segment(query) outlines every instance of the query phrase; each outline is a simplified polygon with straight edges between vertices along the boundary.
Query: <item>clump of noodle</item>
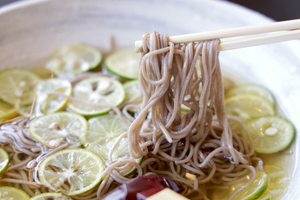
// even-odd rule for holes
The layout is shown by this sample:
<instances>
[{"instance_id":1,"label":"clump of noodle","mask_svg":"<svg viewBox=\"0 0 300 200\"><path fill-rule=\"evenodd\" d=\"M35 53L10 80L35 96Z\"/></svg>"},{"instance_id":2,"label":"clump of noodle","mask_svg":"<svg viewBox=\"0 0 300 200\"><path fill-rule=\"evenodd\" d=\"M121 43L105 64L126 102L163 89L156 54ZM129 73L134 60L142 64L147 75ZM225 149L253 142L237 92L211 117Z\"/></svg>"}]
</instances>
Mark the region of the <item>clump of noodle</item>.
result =
<instances>
[{"instance_id":1,"label":"clump of noodle","mask_svg":"<svg viewBox=\"0 0 300 200\"><path fill-rule=\"evenodd\" d=\"M152 172L169 176L197 190L198 186L210 182L217 174L221 179L220 184L232 181L221 174L227 171L237 175L232 178L239 180L239 174L245 175L243 169L247 168L247 174L251 173L251 178L246 185L250 184L254 180L256 173L251 166L252 162L250 158L254 152L250 137L250 145L231 131L225 111L222 77L217 51L219 40L203 41L179 45L168 42L166 35L161 35L154 32L143 35L143 44L136 50L142 54L139 66L139 77L143 100L139 114L128 129L128 138L131 156L136 159L142 156L147 157L142 164L147 163L145 172ZM145 129L145 120L148 116L149 109L151 109L151 128ZM185 177L186 172L197 175L193 181ZM151 166L152 162L146 160L157 158L155 166L164 166L156 169ZM182 104L190 108L184 115L181 108ZM195 64L200 60L200 66ZM214 110L217 114L214 120ZM146 141L150 145L143 145ZM159 161L165 164L158 165ZM222 166L228 166L228 170ZM243 168L238 166L250 166ZM237 192L230 197L234 196Z\"/></svg>"}]
</instances>

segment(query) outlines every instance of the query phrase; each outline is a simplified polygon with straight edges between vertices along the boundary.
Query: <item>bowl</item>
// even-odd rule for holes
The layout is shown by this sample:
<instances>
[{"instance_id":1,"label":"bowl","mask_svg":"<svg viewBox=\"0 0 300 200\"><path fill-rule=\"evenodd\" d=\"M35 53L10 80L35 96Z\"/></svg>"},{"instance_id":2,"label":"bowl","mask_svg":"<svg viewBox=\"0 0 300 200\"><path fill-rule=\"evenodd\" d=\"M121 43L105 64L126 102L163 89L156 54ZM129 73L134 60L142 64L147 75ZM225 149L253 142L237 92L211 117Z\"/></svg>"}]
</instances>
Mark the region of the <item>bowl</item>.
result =
<instances>
[{"instance_id":1,"label":"bowl","mask_svg":"<svg viewBox=\"0 0 300 200\"><path fill-rule=\"evenodd\" d=\"M17 67L29 67L46 58L58 47L64 44L80 42L95 45L106 55L116 48L133 46L135 40L140 40L144 33L154 30L171 35L176 35L229 28L270 23L272 20L256 12L226 1L168 0L163 1L157 0L148 1L130 0L113 0L109 1L89 0L29 0L16 3L5 6L0 9L0 70ZM300 106L299 102L300 96L300 41L295 41L284 42L228 51L220 53L221 64L224 72L235 78L239 82L252 82L263 86L273 93L278 105L278 112L290 120L294 125L297 131L300 132ZM292 154L282 158L277 164L286 167L291 178L291 182L285 193L283 199L297 199L300 193L296 186L300 183L300 169L298 147L299 149L300 140L297 136L291 148ZM292 160L287 163L285 159Z\"/></svg>"}]
</instances>

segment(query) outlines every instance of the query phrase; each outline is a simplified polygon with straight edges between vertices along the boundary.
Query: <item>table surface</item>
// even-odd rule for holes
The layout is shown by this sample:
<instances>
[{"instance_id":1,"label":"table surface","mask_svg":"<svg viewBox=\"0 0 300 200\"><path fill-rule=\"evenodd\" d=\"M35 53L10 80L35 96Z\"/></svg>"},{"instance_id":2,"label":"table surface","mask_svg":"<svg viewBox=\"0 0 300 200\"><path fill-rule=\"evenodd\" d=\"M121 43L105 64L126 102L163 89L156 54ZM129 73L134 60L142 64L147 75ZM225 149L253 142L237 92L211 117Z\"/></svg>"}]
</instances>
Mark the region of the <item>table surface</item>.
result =
<instances>
[{"instance_id":1,"label":"table surface","mask_svg":"<svg viewBox=\"0 0 300 200\"><path fill-rule=\"evenodd\" d=\"M294 19L300 18L300 2L297 0L230 0L228 1L234 2L249 8L257 11L264 14L265 15L278 21ZM20 0L0 0L0 7L7 4L18 1Z\"/></svg>"}]
</instances>

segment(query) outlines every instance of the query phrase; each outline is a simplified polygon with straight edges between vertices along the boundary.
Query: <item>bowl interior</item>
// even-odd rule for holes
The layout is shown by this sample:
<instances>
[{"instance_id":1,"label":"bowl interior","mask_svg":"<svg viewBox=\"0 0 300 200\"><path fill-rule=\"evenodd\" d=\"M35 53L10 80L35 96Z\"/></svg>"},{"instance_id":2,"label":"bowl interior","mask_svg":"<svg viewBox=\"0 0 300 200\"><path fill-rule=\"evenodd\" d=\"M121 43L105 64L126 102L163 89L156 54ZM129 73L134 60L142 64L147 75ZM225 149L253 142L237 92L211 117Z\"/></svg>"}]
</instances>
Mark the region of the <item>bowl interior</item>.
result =
<instances>
[{"instance_id":1,"label":"bowl interior","mask_svg":"<svg viewBox=\"0 0 300 200\"><path fill-rule=\"evenodd\" d=\"M108 1L88 0L84 1L78 0L47 0L35 1L24 1L4 7L0 11L0 70L15 67L28 67L46 58L58 47L64 44L81 42L91 44L99 48L103 53L107 54L117 48L133 46L135 40L140 40L144 33L154 30L171 35L175 35L260 24L268 23L273 21L258 13L225 1L169 0L162 1L158 0L147 1L131 0L114 0ZM278 111L292 122L299 133L300 127L300 117L298 113L300 106L298 102L300 98L300 57L298 53L300 49L299 41L286 42L228 51L220 54L221 64L225 72L239 81L253 82L265 87L273 93L278 105ZM292 181L283 199L297 199L300 193L295 187L300 181L300 168L297 168L299 155L297 151L300 140L297 136L295 141L291 148L293 152L292 156L294 163L290 163L288 167ZM285 162L280 161L279 165L286 165Z\"/></svg>"}]
</instances>

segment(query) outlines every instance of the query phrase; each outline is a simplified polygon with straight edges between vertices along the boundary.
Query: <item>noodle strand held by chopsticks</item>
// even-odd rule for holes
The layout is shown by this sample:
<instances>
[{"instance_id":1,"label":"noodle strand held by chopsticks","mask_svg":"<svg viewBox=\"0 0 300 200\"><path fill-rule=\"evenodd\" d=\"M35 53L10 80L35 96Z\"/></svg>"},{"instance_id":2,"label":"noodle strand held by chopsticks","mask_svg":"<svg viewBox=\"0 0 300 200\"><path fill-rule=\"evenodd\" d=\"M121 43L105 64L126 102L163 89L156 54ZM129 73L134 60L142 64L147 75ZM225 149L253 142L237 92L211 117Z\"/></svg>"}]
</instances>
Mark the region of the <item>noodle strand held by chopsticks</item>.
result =
<instances>
[{"instance_id":1,"label":"noodle strand held by chopsticks","mask_svg":"<svg viewBox=\"0 0 300 200\"><path fill-rule=\"evenodd\" d=\"M251 180L257 176L251 165L250 158L254 153L251 138L248 143L231 131L224 106L224 91L217 49L220 41L216 40L195 42L180 45L167 42L167 36L154 32L143 35L143 44L135 50L141 53L139 68L139 77L143 100L139 114L130 126L127 134L131 156L136 159L142 156L147 156L141 166L145 167L153 164L146 159L153 159L151 153L164 163L164 171L172 168L173 164L181 166L181 174L192 172L198 176L196 181L186 179L187 185L194 187L196 183L200 185L213 179L216 174L221 178L220 184L226 182L226 174L222 180L222 173L231 172L237 177L244 176L246 171L237 166L242 166L247 169L247 174L251 171ZM151 134L146 137L141 136L146 134L142 130L150 114L152 127ZM141 148L141 144L151 140L154 144ZM150 167L150 171L160 174L169 174ZM183 104L190 110L184 114L181 108ZM214 163L216 158L219 163ZM147 113L151 108L151 114ZM175 175L175 179L180 177Z\"/></svg>"}]
</instances>

